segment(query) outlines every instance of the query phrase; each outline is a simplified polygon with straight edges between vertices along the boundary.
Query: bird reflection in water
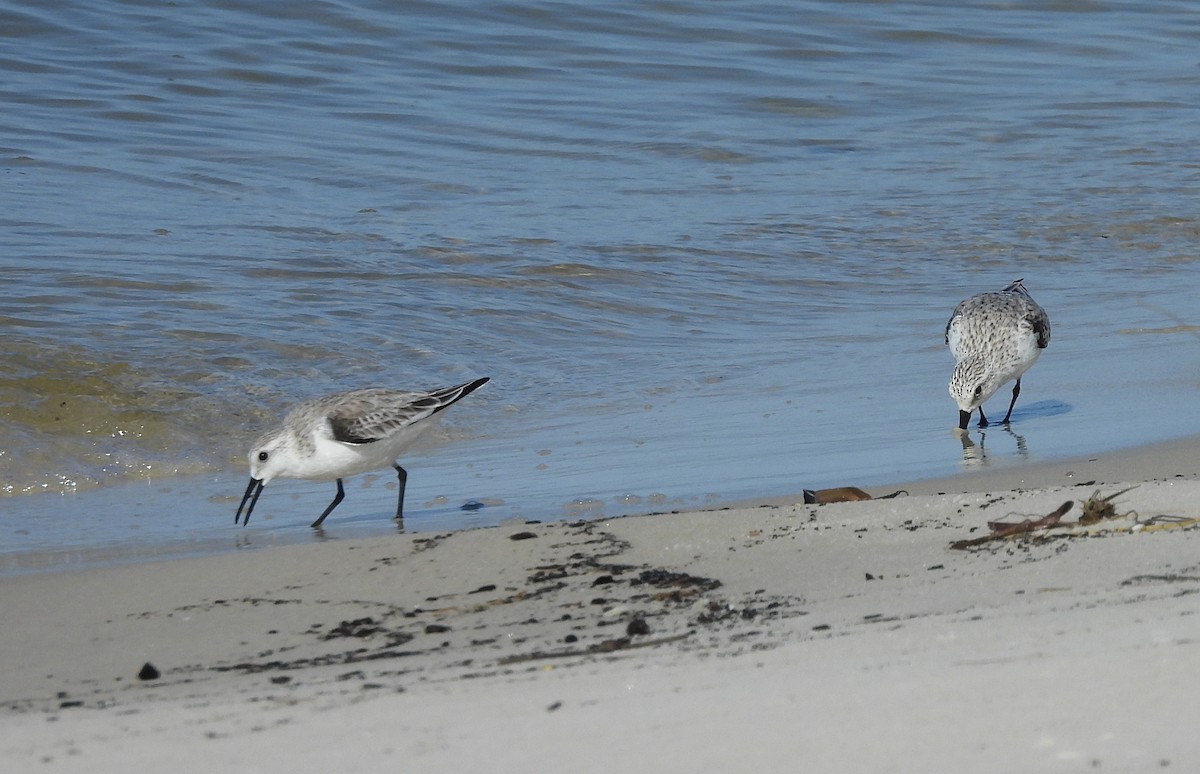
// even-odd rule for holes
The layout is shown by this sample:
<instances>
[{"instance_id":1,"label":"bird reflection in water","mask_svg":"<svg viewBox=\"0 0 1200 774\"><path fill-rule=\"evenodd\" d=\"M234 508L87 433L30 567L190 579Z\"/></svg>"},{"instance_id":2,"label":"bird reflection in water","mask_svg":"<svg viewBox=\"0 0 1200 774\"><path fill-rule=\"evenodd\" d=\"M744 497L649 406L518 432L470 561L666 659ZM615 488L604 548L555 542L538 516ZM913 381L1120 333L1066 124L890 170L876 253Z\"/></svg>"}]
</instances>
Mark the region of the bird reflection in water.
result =
<instances>
[{"instance_id":1,"label":"bird reflection in water","mask_svg":"<svg viewBox=\"0 0 1200 774\"><path fill-rule=\"evenodd\" d=\"M1026 439L1023 435L1016 433L1007 425L1001 425L988 430L978 429L978 443L972 438L970 431L956 428L953 432L961 442L964 465L970 467L987 465L989 461L988 455L985 445L988 432L1011 436L1015 441L1017 457L1024 459L1030 457Z\"/></svg>"}]
</instances>

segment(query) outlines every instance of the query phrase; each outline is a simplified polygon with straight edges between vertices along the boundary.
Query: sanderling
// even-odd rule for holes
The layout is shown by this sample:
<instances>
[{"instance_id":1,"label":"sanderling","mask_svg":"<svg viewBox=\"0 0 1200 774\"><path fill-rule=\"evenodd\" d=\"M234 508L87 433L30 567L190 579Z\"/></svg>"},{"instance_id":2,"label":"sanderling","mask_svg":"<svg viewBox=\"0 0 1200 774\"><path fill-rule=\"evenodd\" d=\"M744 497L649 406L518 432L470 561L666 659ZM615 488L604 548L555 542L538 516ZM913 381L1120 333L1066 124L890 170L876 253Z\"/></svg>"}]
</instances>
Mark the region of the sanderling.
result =
<instances>
[{"instance_id":1,"label":"sanderling","mask_svg":"<svg viewBox=\"0 0 1200 774\"><path fill-rule=\"evenodd\" d=\"M317 529L344 497L342 478L392 465L398 473L399 487L396 520L402 520L407 472L396 461L397 457L434 423L439 413L487 382L487 377L459 385L423 393L381 388L363 389L338 393L299 404L285 416L281 426L259 437L248 455L251 478L235 517L235 525L246 510L242 526L246 524L265 485L277 477L323 480L337 479L337 492L332 502L311 526Z\"/></svg>"},{"instance_id":2,"label":"sanderling","mask_svg":"<svg viewBox=\"0 0 1200 774\"><path fill-rule=\"evenodd\" d=\"M946 327L945 340L957 361L949 383L949 393L959 406L959 428L965 430L973 410L979 409L979 427L989 426L981 405L1007 382L1015 378L1010 405L1003 421L1007 426L1020 391L1021 377L1049 344L1051 333L1050 321L1044 309L1031 298L1020 279L998 292L985 292L962 301L955 309Z\"/></svg>"}]
</instances>

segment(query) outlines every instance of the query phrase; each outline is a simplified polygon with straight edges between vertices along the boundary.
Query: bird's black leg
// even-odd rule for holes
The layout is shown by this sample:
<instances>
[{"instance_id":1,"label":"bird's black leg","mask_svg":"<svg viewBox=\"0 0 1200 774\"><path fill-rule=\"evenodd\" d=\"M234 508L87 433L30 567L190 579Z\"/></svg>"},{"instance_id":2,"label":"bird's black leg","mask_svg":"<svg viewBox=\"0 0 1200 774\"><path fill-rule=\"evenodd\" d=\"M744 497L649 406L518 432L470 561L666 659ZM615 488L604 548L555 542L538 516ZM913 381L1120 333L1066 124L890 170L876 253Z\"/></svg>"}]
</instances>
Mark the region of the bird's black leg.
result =
<instances>
[{"instance_id":1,"label":"bird's black leg","mask_svg":"<svg viewBox=\"0 0 1200 774\"><path fill-rule=\"evenodd\" d=\"M1002 423L1006 425L1010 424L1010 419L1013 408L1020 392L1020 387L1021 381L1019 377L1015 383L1012 393L1012 397L1008 411Z\"/></svg>"},{"instance_id":2,"label":"bird's black leg","mask_svg":"<svg viewBox=\"0 0 1200 774\"><path fill-rule=\"evenodd\" d=\"M398 500L395 521L403 521L403 508L407 476L406 470L397 464L393 463L393 466L396 470L398 474Z\"/></svg>"},{"instance_id":3,"label":"bird's black leg","mask_svg":"<svg viewBox=\"0 0 1200 774\"><path fill-rule=\"evenodd\" d=\"M978 427L985 428L989 426L989 423L983 411L982 406L980 406L978 410L979 410L979 420Z\"/></svg>"},{"instance_id":4,"label":"bird's black leg","mask_svg":"<svg viewBox=\"0 0 1200 774\"><path fill-rule=\"evenodd\" d=\"M315 522L310 526L314 529L319 529L325 519L344 498L343 480L339 478L337 481L337 492L333 500Z\"/></svg>"}]
</instances>

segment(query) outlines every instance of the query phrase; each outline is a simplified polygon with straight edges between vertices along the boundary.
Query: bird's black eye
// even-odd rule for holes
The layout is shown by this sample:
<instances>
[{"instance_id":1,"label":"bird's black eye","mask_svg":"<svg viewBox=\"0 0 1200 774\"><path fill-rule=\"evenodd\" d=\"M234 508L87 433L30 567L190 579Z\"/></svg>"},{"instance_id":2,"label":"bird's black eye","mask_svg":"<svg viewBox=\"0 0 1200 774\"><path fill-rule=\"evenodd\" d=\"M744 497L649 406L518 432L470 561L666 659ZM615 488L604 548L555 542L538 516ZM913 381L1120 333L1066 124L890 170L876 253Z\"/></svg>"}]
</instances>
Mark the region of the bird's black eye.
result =
<instances>
[{"instance_id":1,"label":"bird's black eye","mask_svg":"<svg viewBox=\"0 0 1200 774\"><path fill-rule=\"evenodd\" d=\"M264 462L268 459L269 455L267 451L261 451L258 455L258 460Z\"/></svg>"},{"instance_id":2,"label":"bird's black eye","mask_svg":"<svg viewBox=\"0 0 1200 774\"><path fill-rule=\"evenodd\" d=\"M982 385L976 387L974 394L975 397L979 397L982 392ZM266 456L260 455L260 459L265 459Z\"/></svg>"}]
</instances>

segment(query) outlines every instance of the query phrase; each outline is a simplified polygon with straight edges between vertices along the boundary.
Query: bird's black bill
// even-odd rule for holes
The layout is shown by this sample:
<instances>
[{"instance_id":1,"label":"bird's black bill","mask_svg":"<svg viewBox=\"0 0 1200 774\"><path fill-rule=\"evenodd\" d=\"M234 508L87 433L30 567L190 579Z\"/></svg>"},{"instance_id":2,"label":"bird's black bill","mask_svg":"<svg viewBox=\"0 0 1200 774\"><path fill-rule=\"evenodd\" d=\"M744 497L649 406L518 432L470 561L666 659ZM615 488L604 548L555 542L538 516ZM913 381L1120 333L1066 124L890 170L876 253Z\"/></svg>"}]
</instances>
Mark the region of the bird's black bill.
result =
<instances>
[{"instance_id":1,"label":"bird's black bill","mask_svg":"<svg viewBox=\"0 0 1200 774\"><path fill-rule=\"evenodd\" d=\"M972 413L970 412L960 410L959 415L959 429L966 430L968 426Z\"/></svg>"},{"instance_id":2,"label":"bird's black bill","mask_svg":"<svg viewBox=\"0 0 1200 774\"><path fill-rule=\"evenodd\" d=\"M248 523L251 513L265 485L262 480L251 478L240 505L235 516L235 525L237 524L242 515L243 508L245 510L245 517L242 523L242 527Z\"/></svg>"}]
</instances>

